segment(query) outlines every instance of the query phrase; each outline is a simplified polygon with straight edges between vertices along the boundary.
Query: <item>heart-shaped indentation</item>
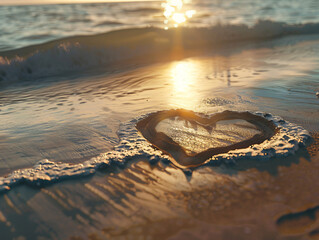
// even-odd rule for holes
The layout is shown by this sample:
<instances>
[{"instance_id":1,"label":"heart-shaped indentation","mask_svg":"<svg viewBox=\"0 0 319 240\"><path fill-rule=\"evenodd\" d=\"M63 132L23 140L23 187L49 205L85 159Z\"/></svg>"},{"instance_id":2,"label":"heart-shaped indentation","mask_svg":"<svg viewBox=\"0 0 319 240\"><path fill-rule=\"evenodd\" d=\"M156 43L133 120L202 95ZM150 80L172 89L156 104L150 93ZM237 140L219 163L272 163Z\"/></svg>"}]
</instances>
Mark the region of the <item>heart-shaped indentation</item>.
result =
<instances>
[{"instance_id":1,"label":"heart-shaped indentation","mask_svg":"<svg viewBox=\"0 0 319 240\"><path fill-rule=\"evenodd\" d=\"M266 140L271 138L276 132L276 126L270 121L260 116L247 112L240 112L226 111L209 116L200 116L191 111L180 109L178 110L161 111L150 115L137 123L137 128L146 139L156 147L172 157L172 162L179 167L183 168L199 166L212 156L218 154L226 153L231 150L246 148L254 144L259 144Z\"/></svg>"}]
</instances>

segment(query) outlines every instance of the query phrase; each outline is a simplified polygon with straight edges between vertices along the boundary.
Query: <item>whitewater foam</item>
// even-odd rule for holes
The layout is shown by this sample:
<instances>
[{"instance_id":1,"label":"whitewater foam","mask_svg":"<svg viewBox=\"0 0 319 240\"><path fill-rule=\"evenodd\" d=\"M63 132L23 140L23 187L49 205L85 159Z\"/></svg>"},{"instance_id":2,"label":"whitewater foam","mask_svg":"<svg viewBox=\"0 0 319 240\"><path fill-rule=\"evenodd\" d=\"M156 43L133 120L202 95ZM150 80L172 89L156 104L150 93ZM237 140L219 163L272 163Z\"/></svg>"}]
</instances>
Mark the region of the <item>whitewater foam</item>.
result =
<instances>
[{"instance_id":1,"label":"whitewater foam","mask_svg":"<svg viewBox=\"0 0 319 240\"><path fill-rule=\"evenodd\" d=\"M119 63L123 64L127 61L135 59L147 63L152 59L165 58L171 58L177 50L176 46L182 47L184 52L195 50L203 50L207 51L225 46L230 47L230 43L263 41L291 35L296 35L319 34L319 23L295 24L288 24L279 22L265 21L260 21L252 27L245 25L217 25L212 27L192 28L188 27L167 30L151 27L119 30L91 36L76 36L53 41L46 43L0 53L0 81L8 83L16 81L28 81L50 76L63 75L74 72L79 73L100 67L107 68L110 64Z\"/></svg>"},{"instance_id":2,"label":"whitewater foam","mask_svg":"<svg viewBox=\"0 0 319 240\"><path fill-rule=\"evenodd\" d=\"M168 163L170 162L170 157L164 154L159 150L155 149L147 140L140 135L135 126L141 120L153 113L151 113L134 119L121 125L118 134L121 142L113 149L115 150L100 155L82 163L77 164L57 163L45 159L40 161L32 168L17 170L6 176L0 178L0 192L4 192L19 184L25 184L33 186L42 187L62 180L93 175L98 169L104 169L112 165L125 167L125 164L136 159L147 159L152 164L161 161ZM206 161L203 165L218 165L222 163L229 164L236 162L240 163L240 159L249 159L257 161L285 157L296 152L301 147L305 147L311 135L302 127L286 121L279 117L266 113L257 112L253 114L263 117L272 122L279 128L279 132L270 139L260 144L256 144L244 149L230 151L225 154L220 154L212 157Z\"/></svg>"}]
</instances>

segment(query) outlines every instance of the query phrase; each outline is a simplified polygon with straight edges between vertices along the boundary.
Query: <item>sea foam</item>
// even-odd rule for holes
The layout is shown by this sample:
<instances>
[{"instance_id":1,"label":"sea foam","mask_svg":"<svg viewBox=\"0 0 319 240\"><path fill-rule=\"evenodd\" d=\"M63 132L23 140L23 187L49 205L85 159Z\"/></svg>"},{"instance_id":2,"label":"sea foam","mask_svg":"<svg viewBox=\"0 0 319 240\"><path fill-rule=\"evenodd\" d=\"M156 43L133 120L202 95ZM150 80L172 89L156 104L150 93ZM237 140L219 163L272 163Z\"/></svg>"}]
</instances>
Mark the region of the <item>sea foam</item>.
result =
<instances>
[{"instance_id":1,"label":"sea foam","mask_svg":"<svg viewBox=\"0 0 319 240\"><path fill-rule=\"evenodd\" d=\"M25 184L33 186L42 187L52 183L64 180L92 175L98 170L113 166L125 167L130 161L141 159L147 159L152 164L162 161L166 163L170 163L170 157L154 147L137 131L136 126L137 123L151 114L151 113L139 117L125 123L121 124L118 134L120 142L112 151L105 153L79 164L58 163L50 161L46 159L40 161L32 168L16 170L4 177L0 177L0 192L4 192L19 184ZM271 139L267 140L260 144L255 144L247 148L229 151L228 153L216 155L206 160L202 165L210 165L231 164L235 162L239 164L241 159L248 159L258 161L264 161L273 158L281 158L295 153L298 149L306 146L311 137L308 131L301 127L292 123L288 122L277 116L272 116L271 114L259 112L255 113L251 113L265 118L277 126L279 130Z\"/></svg>"}]
</instances>

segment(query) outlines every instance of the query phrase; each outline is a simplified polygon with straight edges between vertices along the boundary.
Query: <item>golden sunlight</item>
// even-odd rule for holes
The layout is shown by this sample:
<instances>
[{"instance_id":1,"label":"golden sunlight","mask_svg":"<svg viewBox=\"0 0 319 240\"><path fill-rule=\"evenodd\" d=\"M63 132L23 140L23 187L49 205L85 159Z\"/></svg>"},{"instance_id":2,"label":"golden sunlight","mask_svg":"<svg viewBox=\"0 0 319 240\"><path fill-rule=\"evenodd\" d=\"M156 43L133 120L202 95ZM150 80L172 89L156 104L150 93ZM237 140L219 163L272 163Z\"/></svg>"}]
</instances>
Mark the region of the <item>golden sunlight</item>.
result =
<instances>
[{"instance_id":1,"label":"golden sunlight","mask_svg":"<svg viewBox=\"0 0 319 240\"><path fill-rule=\"evenodd\" d=\"M193 17L196 12L195 10L189 9L185 9L188 7L184 6L191 2L188 0L166 0L166 2L162 4L163 10L164 8L163 14L165 18L164 23L166 25L165 29L169 29L167 28L171 26L177 27L181 24L185 23L189 19Z\"/></svg>"},{"instance_id":2,"label":"golden sunlight","mask_svg":"<svg viewBox=\"0 0 319 240\"><path fill-rule=\"evenodd\" d=\"M193 61L182 61L180 62L176 62L172 64L170 71L172 87L172 95L170 99L170 103L173 107L193 109L197 103L198 97L195 89L197 83L196 78L196 74L198 70L197 62Z\"/></svg>"},{"instance_id":3,"label":"golden sunlight","mask_svg":"<svg viewBox=\"0 0 319 240\"><path fill-rule=\"evenodd\" d=\"M182 13L174 13L172 17L172 21L173 20L178 24L182 23L186 21L186 18L184 14Z\"/></svg>"}]
</instances>

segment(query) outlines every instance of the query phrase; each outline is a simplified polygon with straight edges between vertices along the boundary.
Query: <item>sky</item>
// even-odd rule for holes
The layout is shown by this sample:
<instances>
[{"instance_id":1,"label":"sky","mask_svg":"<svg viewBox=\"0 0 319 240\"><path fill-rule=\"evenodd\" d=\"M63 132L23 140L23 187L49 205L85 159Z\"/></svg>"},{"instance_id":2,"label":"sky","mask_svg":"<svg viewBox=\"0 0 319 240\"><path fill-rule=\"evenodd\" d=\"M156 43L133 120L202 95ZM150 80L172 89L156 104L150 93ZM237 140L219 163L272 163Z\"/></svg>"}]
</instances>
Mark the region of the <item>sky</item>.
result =
<instances>
[{"instance_id":1,"label":"sky","mask_svg":"<svg viewBox=\"0 0 319 240\"><path fill-rule=\"evenodd\" d=\"M0 0L0 5L22 5L41 4L51 4L74 3L86 3L107 2L120 2L139 1L153 1L151 0Z\"/></svg>"}]
</instances>

